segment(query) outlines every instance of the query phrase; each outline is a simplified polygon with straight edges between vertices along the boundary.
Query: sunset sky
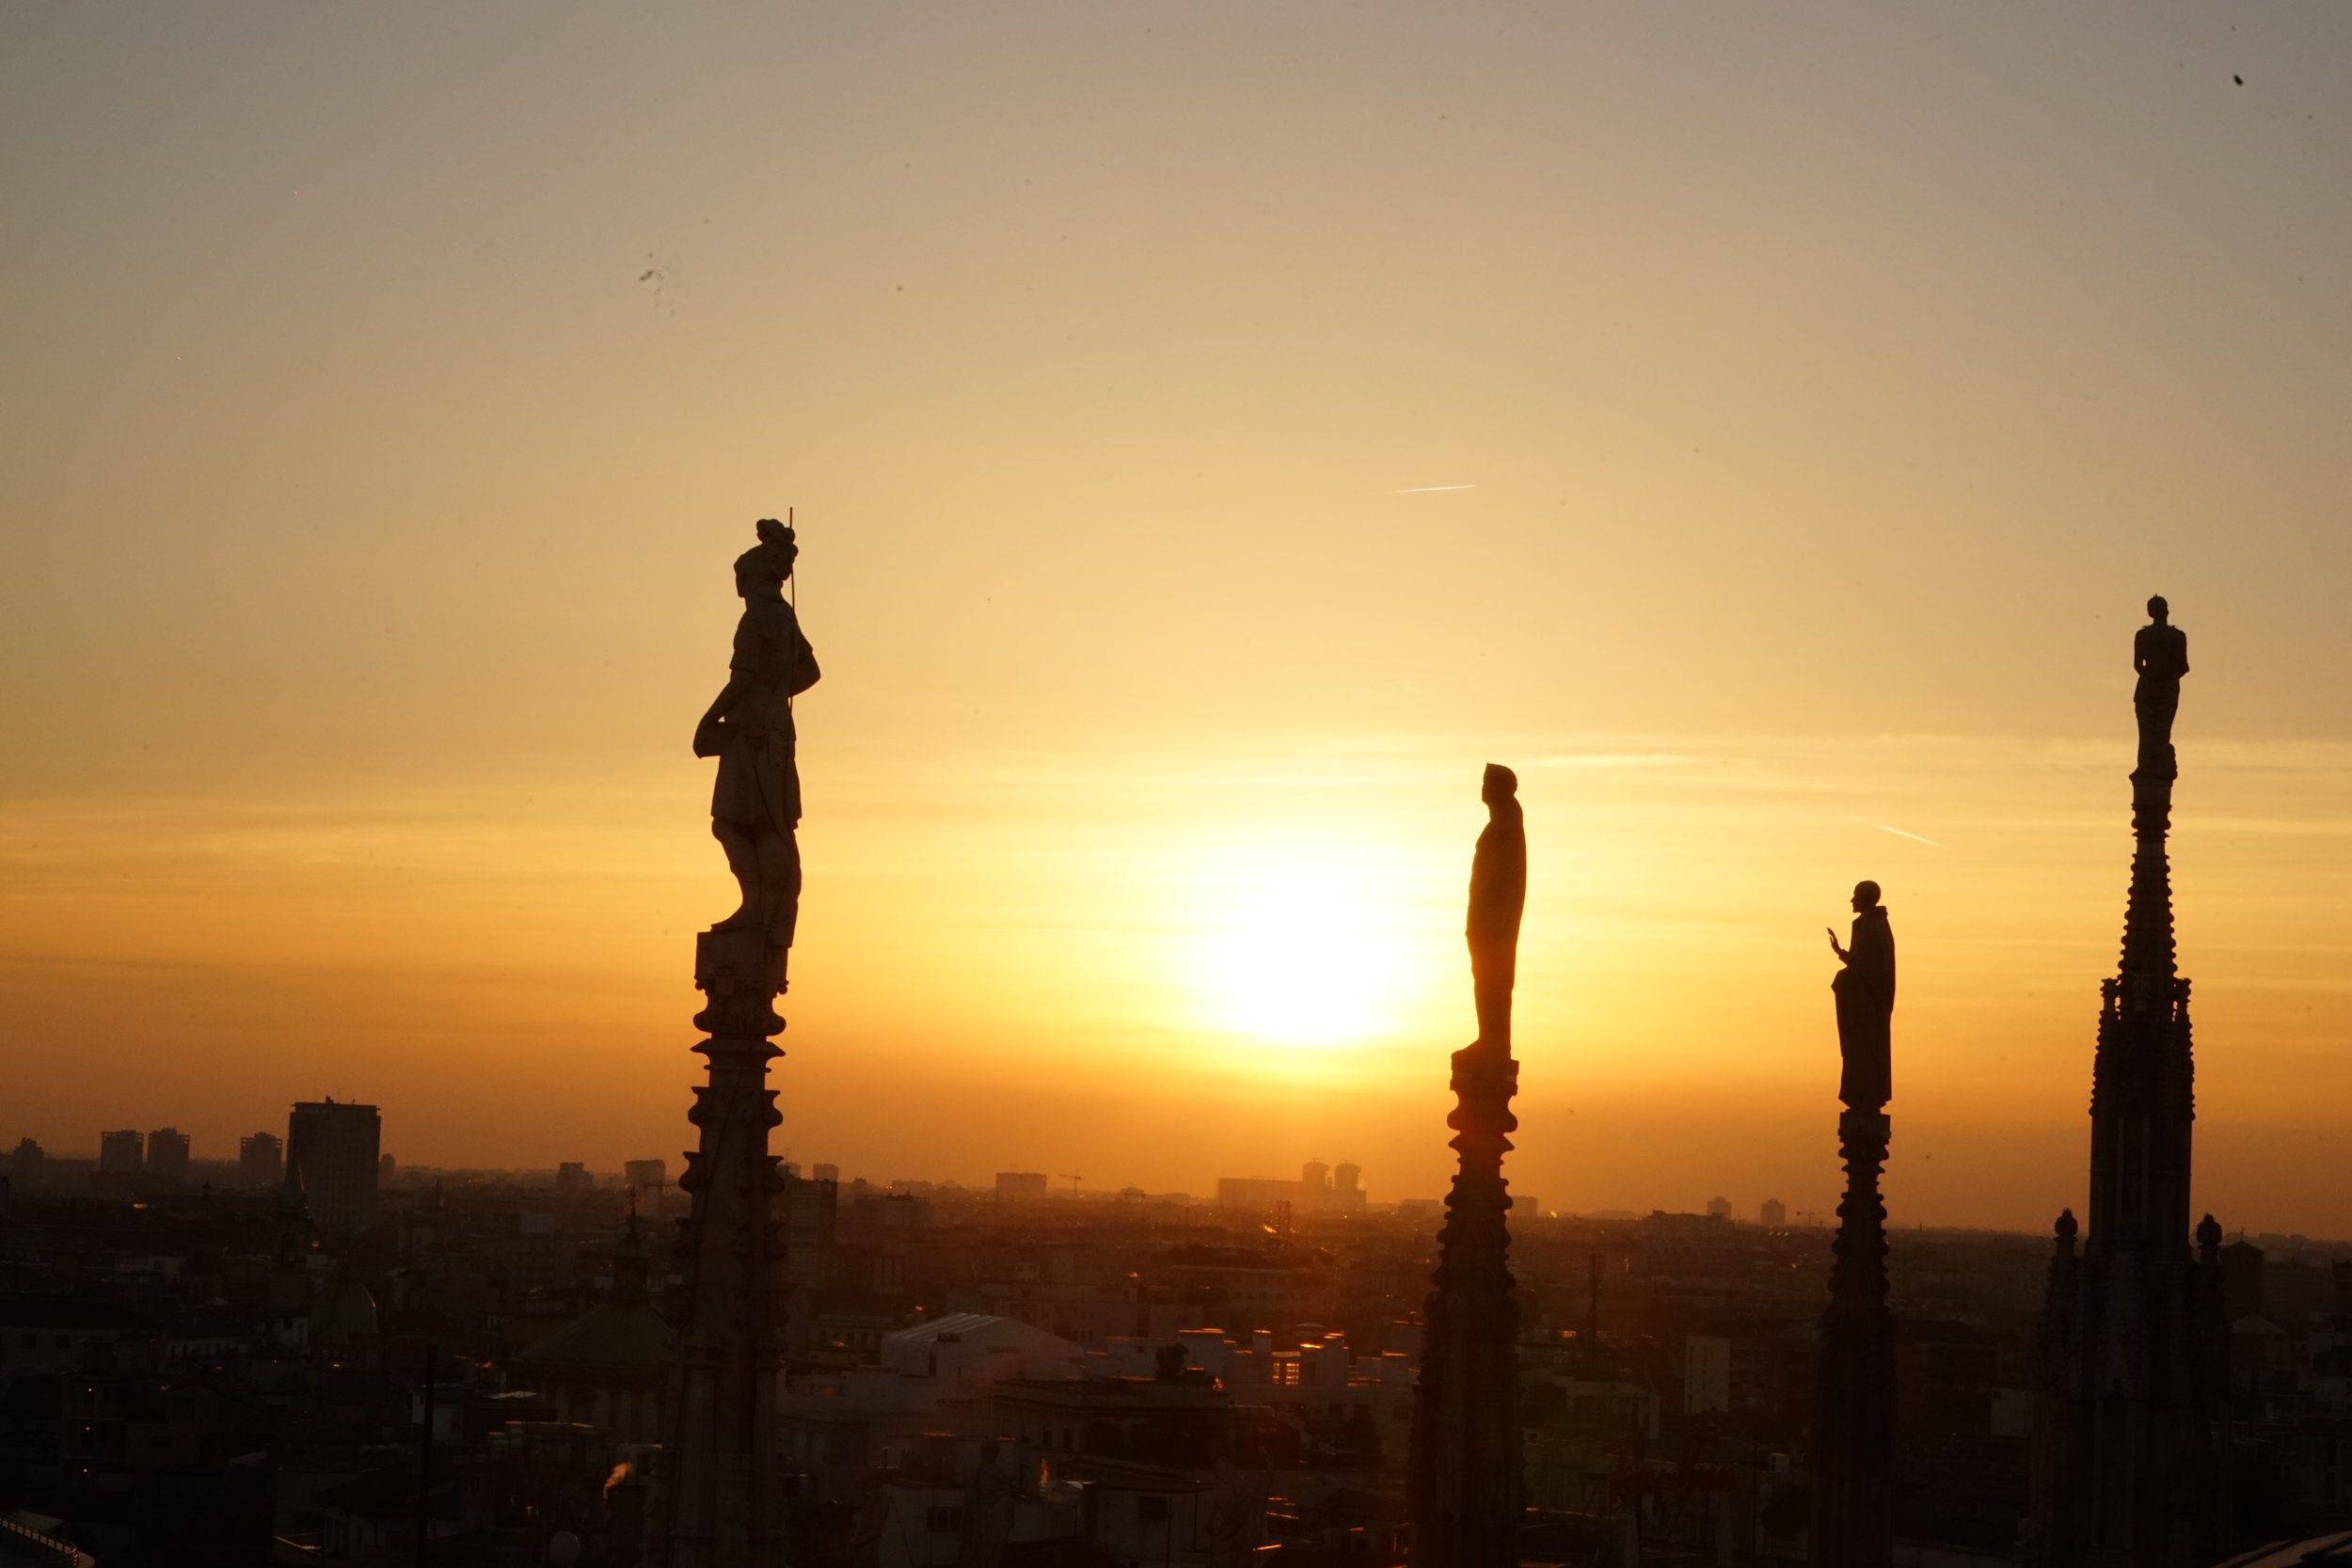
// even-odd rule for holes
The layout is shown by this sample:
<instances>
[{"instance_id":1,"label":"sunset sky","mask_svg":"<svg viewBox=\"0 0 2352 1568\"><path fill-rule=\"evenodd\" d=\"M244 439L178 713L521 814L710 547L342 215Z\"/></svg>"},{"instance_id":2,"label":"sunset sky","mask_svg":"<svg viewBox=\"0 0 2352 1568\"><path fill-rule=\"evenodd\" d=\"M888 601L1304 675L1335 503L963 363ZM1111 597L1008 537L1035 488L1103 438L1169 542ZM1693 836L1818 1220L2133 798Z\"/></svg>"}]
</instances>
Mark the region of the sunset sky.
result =
<instances>
[{"instance_id":1,"label":"sunset sky","mask_svg":"<svg viewBox=\"0 0 2352 1568\"><path fill-rule=\"evenodd\" d=\"M1354 1159L1376 1199L1443 1191L1446 1057L1472 1030L1460 919L1484 763L1519 769L1531 847L1515 1184L1559 1210L1833 1205L1836 1064L1825 938L1857 877L1883 882L1902 953L1889 1202L1896 1221L2040 1227L2082 1195L2097 983L2114 968L2128 860L2129 634L2156 592L2189 633L2173 860L2199 1056L2198 1202L2233 1229L2352 1233L2352 10L2342 7L1415 4L260 5L19 4L0 12L0 1137L87 1155L103 1127L179 1125L209 1158L320 1093L376 1101L403 1162L517 1166L678 1155L694 1073L691 933L734 908L690 733L726 672L733 559L759 515L799 510L802 615L826 676L799 705L809 872L779 1084L785 1152L881 1180L1035 1169L1164 1191Z\"/></svg>"}]
</instances>

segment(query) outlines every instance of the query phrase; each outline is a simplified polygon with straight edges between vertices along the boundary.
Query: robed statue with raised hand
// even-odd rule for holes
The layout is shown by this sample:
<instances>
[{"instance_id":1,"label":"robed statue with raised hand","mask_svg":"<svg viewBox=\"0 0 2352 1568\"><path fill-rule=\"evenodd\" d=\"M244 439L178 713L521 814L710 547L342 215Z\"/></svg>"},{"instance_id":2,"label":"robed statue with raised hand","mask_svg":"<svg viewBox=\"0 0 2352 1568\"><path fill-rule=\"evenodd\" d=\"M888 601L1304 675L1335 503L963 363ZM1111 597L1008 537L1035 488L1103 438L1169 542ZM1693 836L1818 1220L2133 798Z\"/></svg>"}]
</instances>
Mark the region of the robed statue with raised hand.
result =
<instances>
[{"instance_id":1,"label":"robed statue with raised hand","mask_svg":"<svg viewBox=\"0 0 2352 1568\"><path fill-rule=\"evenodd\" d=\"M1887 910L1880 903L1881 890L1874 881L1858 882L1851 899L1854 915L1849 942L1841 945L1832 928L1829 942L1843 966L1833 982L1842 1062L1840 1099L1849 1109L1876 1113L1891 1099L1891 1017L1896 989L1896 954Z\"/></svg>"},{"instance_id":2,"label":"robed statue with raised hand","mask_svg":"<svg viewBox=\"0 0 2352 1568\"><path fill-rule=\"evenodd\" d=\"M696 726L694 753L720 759L712 804L712 829L740 886L741 906L713 930L760 930L778 953L792 944L802 878L796 833L802 807L791 700L818 680L818 664L782 590L792 572L798 550L791 529L773 518L756 523L758 544L734 562L735 585L745 604L734 636L729 680Z\"/></svg>"}]
</instances>

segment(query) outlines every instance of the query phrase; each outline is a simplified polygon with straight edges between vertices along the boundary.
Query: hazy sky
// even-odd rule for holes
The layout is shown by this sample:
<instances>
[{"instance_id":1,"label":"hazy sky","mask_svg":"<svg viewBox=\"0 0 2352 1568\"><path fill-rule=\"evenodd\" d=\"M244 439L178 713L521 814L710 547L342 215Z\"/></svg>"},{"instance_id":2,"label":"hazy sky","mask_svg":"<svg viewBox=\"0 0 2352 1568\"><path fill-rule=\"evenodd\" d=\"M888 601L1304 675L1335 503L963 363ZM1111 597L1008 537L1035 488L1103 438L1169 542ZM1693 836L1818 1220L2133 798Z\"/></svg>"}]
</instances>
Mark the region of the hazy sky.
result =
<instances>
[{"instance_id":1,"label":"hazy sky","mask_svg":"<svg viewBox=\"0 0 2352 1568\"><path fill-rule=\"evenodd\" d=\"M1459 914L1484 762L1522 768L1534 876L1522 961L1520 1185L1554 1207L1829 1206L1837 1180L1827 943L1857 876L1884 881L1903 953L1891 1202L1899 1220L2038 1225L2081 1196L2097 980L2113 968L2128 858L2129 630L2158 591L2191 635L2174 857L2200 1034L2199 1200L2229 1225L2350 1235L2352 655L2352 11L2334 6L710 5L192 6L15 5L0 12L0 1134L86 1152L101 1127L180 1125L207 1156L322 1091L378 1101L404 1160L611 1165L684 1147L692 930L733 908L689 734L725 673L732 560L757 515L800 509L803 614L827 677L800 705L810 876L780 1078L789 1152L882 1179L1037 1168L1163 1190L1352 1157L1383 1198L1442 1190L1445 1057L1471 1029Z\"/></svg>"}]
</instances>

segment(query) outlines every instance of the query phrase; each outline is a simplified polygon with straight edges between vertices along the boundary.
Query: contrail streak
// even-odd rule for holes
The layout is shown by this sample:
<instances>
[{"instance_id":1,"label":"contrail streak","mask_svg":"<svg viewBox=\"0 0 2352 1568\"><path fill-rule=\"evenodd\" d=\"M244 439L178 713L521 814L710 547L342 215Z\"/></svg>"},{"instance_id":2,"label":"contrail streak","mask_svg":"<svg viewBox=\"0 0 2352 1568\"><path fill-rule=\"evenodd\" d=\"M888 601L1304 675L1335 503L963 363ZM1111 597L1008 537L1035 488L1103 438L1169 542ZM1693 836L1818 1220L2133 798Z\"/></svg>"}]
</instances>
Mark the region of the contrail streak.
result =
<instances>
[{"instance_id":1,"label":"contrail streak","mask_svg":"<svg viewBox=\"0 0 2352 1568\"><path fill-rule=\"evenodd\" d=\"M1474 483L1412 487L1391 490L1388 494L1413 494L1468 490L1479 487Z\"/></svg>"},{"instance_id":2,"label":"contrail streak","mask_svg":"<svg viewBox=\"0 0 2352 1568\"><path fill-rule=\"evenodd\" d=\"M1871 824L1882 831L1936 847L1949 847L1938 842L1903 830L1882 824Z\"/></svg>"}]
</instances>

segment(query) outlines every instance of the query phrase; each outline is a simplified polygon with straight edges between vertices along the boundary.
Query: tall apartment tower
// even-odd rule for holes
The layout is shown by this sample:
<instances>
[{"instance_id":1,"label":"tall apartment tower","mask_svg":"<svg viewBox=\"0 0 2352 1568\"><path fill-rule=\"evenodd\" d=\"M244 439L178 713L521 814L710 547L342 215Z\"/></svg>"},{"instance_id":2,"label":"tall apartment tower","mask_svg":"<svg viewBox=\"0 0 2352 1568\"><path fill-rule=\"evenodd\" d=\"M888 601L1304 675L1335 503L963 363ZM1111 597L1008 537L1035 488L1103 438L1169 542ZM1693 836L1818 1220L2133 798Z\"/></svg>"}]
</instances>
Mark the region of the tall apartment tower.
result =
<instances>
[{"instance_id":1,"label":"tall apartment tower","mask_svg":"<svg viewBox=\"0 0 2352 1568\"><path fill-rule=\"evenodd\" d=\"M376 1106L337 1101L330 1098L317 1102L296 1102L291 1113L284 1154L289 1173L297 1179L311 1222L326 1233L349 1236L366 1229L373 1221L377 1208L380 1121Z\"/></svg>"},{"instance_id":2,"label":"tall apartment tower","mask_svg":"<svg viewBox=\"0 0 2352 1568\"><path fill-rule=\"evenodd\" d=\"M247 1190L268 1192L276 1190L282 1182L284 1171L284 1142L269 1132L258 1132L241 1138L239 1148L240 1185Z\"/></svg>"},{"instance_id":3,"label":"tall apartment tower","mask_svg":"<svg viewBox=\"0 0 2352 1568\"><path fill-rule=\"evenodd\" d=\"M144 1136L135 1130L119 1130L101 1132L98 1170L101 1174L129 1176L140 1174L145 1170Z\"/></svg>"},{"instance_id":4,"label":"tall apartment tower","mask_svg":"<svg viewBox=\"0 0 2352 1568\"><path fill-rule=\"evenodd\" d=\"M146 1139L145 1166L148 1173L174 1185L183 1185L188 1179L190 1164L190 1141L187 1135L168 1127L151 1132Z\"/></svg>"},{"instance_id":5,"label":"tall apartment tower","mask_svg":"<svg viewBox=\"0 0 2352 1568\"><path fill-rule=\"evenodd\" d=\"M2119 974L2103 982L2092 1080L2090 1201L2079 1257L2072 1211L2058 1220L2041 1333L2044 1382L2026 1558L2039 1568L2195 1568L2223 1556L2220 1465L2215 1424L2226 1393L2229 1348L2223 1307L2219 1227L2210 1214L2189 1230L2193 1079L2188 981L2178 974L2167 844L2177 764L2170 733L2186 646L2157 598L2135 645L2139 747L2132 778L2135 847Z\"/></svg>"}]
</instances>

